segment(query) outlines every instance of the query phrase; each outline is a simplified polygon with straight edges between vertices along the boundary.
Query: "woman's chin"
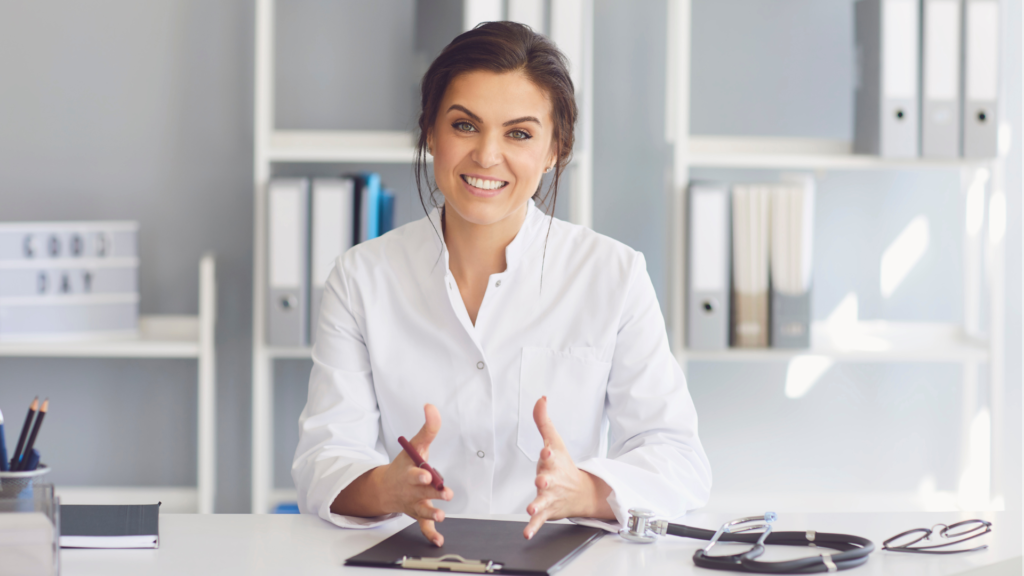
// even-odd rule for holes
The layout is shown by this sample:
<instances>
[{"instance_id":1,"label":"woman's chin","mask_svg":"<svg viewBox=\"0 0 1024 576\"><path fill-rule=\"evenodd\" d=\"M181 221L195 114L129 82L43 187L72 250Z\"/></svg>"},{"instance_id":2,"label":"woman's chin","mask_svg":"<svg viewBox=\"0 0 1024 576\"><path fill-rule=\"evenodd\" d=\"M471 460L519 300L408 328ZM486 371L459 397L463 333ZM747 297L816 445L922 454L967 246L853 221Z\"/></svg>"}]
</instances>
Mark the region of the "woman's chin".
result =
<instances>
[{"instance_id":1,"label":"woman's chin","mask_svg":"<svg viewBox=\"0 0 1024 576\"><path fill-rule=\"evenodd\" d=\"M519 212L519 207L510 205L506 198L497 197L486 199L472 197L462 199L451 204L458 217L469 223L482 226L491 225L502 221Z\"/></svg>"}]
</instances>

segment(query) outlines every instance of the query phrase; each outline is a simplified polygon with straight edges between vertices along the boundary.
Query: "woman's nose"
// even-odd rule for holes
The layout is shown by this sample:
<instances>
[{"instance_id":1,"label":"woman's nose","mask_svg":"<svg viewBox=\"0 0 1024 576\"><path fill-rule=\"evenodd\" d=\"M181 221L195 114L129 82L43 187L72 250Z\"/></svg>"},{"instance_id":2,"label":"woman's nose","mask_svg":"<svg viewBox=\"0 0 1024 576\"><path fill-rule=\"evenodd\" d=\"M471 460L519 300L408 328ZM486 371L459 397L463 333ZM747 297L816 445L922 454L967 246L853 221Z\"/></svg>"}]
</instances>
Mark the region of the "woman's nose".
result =
<instances>
[{"instance_id":1,"label":"woman's nose","mask_svg":"<svg viewBox=\"0 0 1024 576\"><path fill-rule=\"evenodd\" d=\"M502 162L502 153L500 136L494 136L488 135L478 140L479 143L473 153L473 161L483 168L489 168L497 165Z\"/></svg>"}]
</instances>

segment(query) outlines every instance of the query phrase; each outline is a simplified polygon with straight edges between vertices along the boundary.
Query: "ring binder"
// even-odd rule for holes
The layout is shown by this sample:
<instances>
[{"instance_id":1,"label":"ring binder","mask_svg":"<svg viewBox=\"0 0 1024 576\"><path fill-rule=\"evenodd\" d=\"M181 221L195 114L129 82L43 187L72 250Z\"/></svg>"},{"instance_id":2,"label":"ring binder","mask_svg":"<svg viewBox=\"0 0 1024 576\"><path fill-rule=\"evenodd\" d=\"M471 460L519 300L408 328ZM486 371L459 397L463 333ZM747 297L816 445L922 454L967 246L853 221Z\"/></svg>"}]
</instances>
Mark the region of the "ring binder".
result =
<instances>
[{"instance_id":1,"label":"ring binder","mask_svg":"<svg viewBox=\"0 0 1024 576\"><path fill-rule=\"evenodd\" d=\"M501 570L504 565L488 560L472 560L464 558L457 554L448 554L437 558L425 557L403 557L396 563L403 568L426 570L434 570L473 573L493 573L497 570Z\"/></svg>"}]
</instances>

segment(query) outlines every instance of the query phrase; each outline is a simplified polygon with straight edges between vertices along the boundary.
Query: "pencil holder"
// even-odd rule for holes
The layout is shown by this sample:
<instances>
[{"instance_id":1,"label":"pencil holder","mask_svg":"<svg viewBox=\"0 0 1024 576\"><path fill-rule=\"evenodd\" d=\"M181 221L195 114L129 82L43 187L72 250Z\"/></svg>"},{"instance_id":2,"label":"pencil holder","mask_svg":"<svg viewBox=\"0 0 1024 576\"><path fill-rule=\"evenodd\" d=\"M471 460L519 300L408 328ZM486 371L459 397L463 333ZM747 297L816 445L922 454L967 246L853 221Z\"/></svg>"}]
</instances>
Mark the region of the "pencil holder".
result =
<instances>
[{"instance_id":1,"label":"pencil holder","mask_svg":"<svg viewBox=\"0 0 1024 576\"><path fill-rule=\"evenodd\" d=\"M36 470L28 471L8 472L0 471L0 499L33 499L33 485L44 483L44 477L50 470L48 466L40 464Z\"/></svg>"},{"instance_id":2,"label":"pencil holder","mask_svg":"<svg viewBox=\"0 0 1024 576\"><path fill-rule=\"evenodd\" d=\"M52 484L38 482L30 485L34 496L26 498L0 498L0 575L60 576L60 503Z\"/></svg>"}]
</instances>

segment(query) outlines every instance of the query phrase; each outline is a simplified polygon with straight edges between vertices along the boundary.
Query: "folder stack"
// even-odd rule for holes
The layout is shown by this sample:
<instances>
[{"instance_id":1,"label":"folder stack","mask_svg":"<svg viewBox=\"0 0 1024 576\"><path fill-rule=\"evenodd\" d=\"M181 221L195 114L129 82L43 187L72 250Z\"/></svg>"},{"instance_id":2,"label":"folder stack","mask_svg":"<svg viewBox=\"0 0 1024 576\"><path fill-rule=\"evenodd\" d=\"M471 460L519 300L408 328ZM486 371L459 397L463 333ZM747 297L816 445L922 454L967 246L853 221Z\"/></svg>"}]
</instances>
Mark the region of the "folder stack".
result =
<instances>
[{"instance_id":1,"label":"folder stack","mask_svg":"<svg viewBox=\"0 0 1024 576\"><path fill-rule=\"evenodd\" d=\"M687 347L692 350L721 350L730 347L808 348L810 344L813 230L815 186L813 177L806 174L784 174L780 182L755 184L737 184L730 187L725 183L693 182L689 188L688 221Z\"/></svg>"},{"instance_id":2,"label":"folder stack","mask_svg":"<svg viewBox=\"0 0 1024 576\"><path fill-rule=\"evenodd\" d=\"M887 157L990 158L998 154L999 30L999 0L858 0L855 6L858 78L855 99L855 122L854 151Z\"/></svg>"},{"instance_id":3,"label":"folder stack","mask_svg":"<svg viewBox=\"0 0 1024 576\"><path fill-rule=\"evenodd\" d=\"M365 173L334 178L280 178L271 180L268 188L267 343L272 346L293 347L310 345L315 339L315 328L325 285L338 257L355 244L372 239L392 229L394 221L394 193L382 188L380 174Z\"/></svg>"},{"instance_id":4,"label":"folder stack","mask_svg":"<svg viewBox=\"0 0 1024 576\"><path fill-rule=\"evenodd\" d=\"M27 222L0 224L0 341L98 339L136 336L138 332L138 277L137 222Z\"/></svg>"}]
</instances>

